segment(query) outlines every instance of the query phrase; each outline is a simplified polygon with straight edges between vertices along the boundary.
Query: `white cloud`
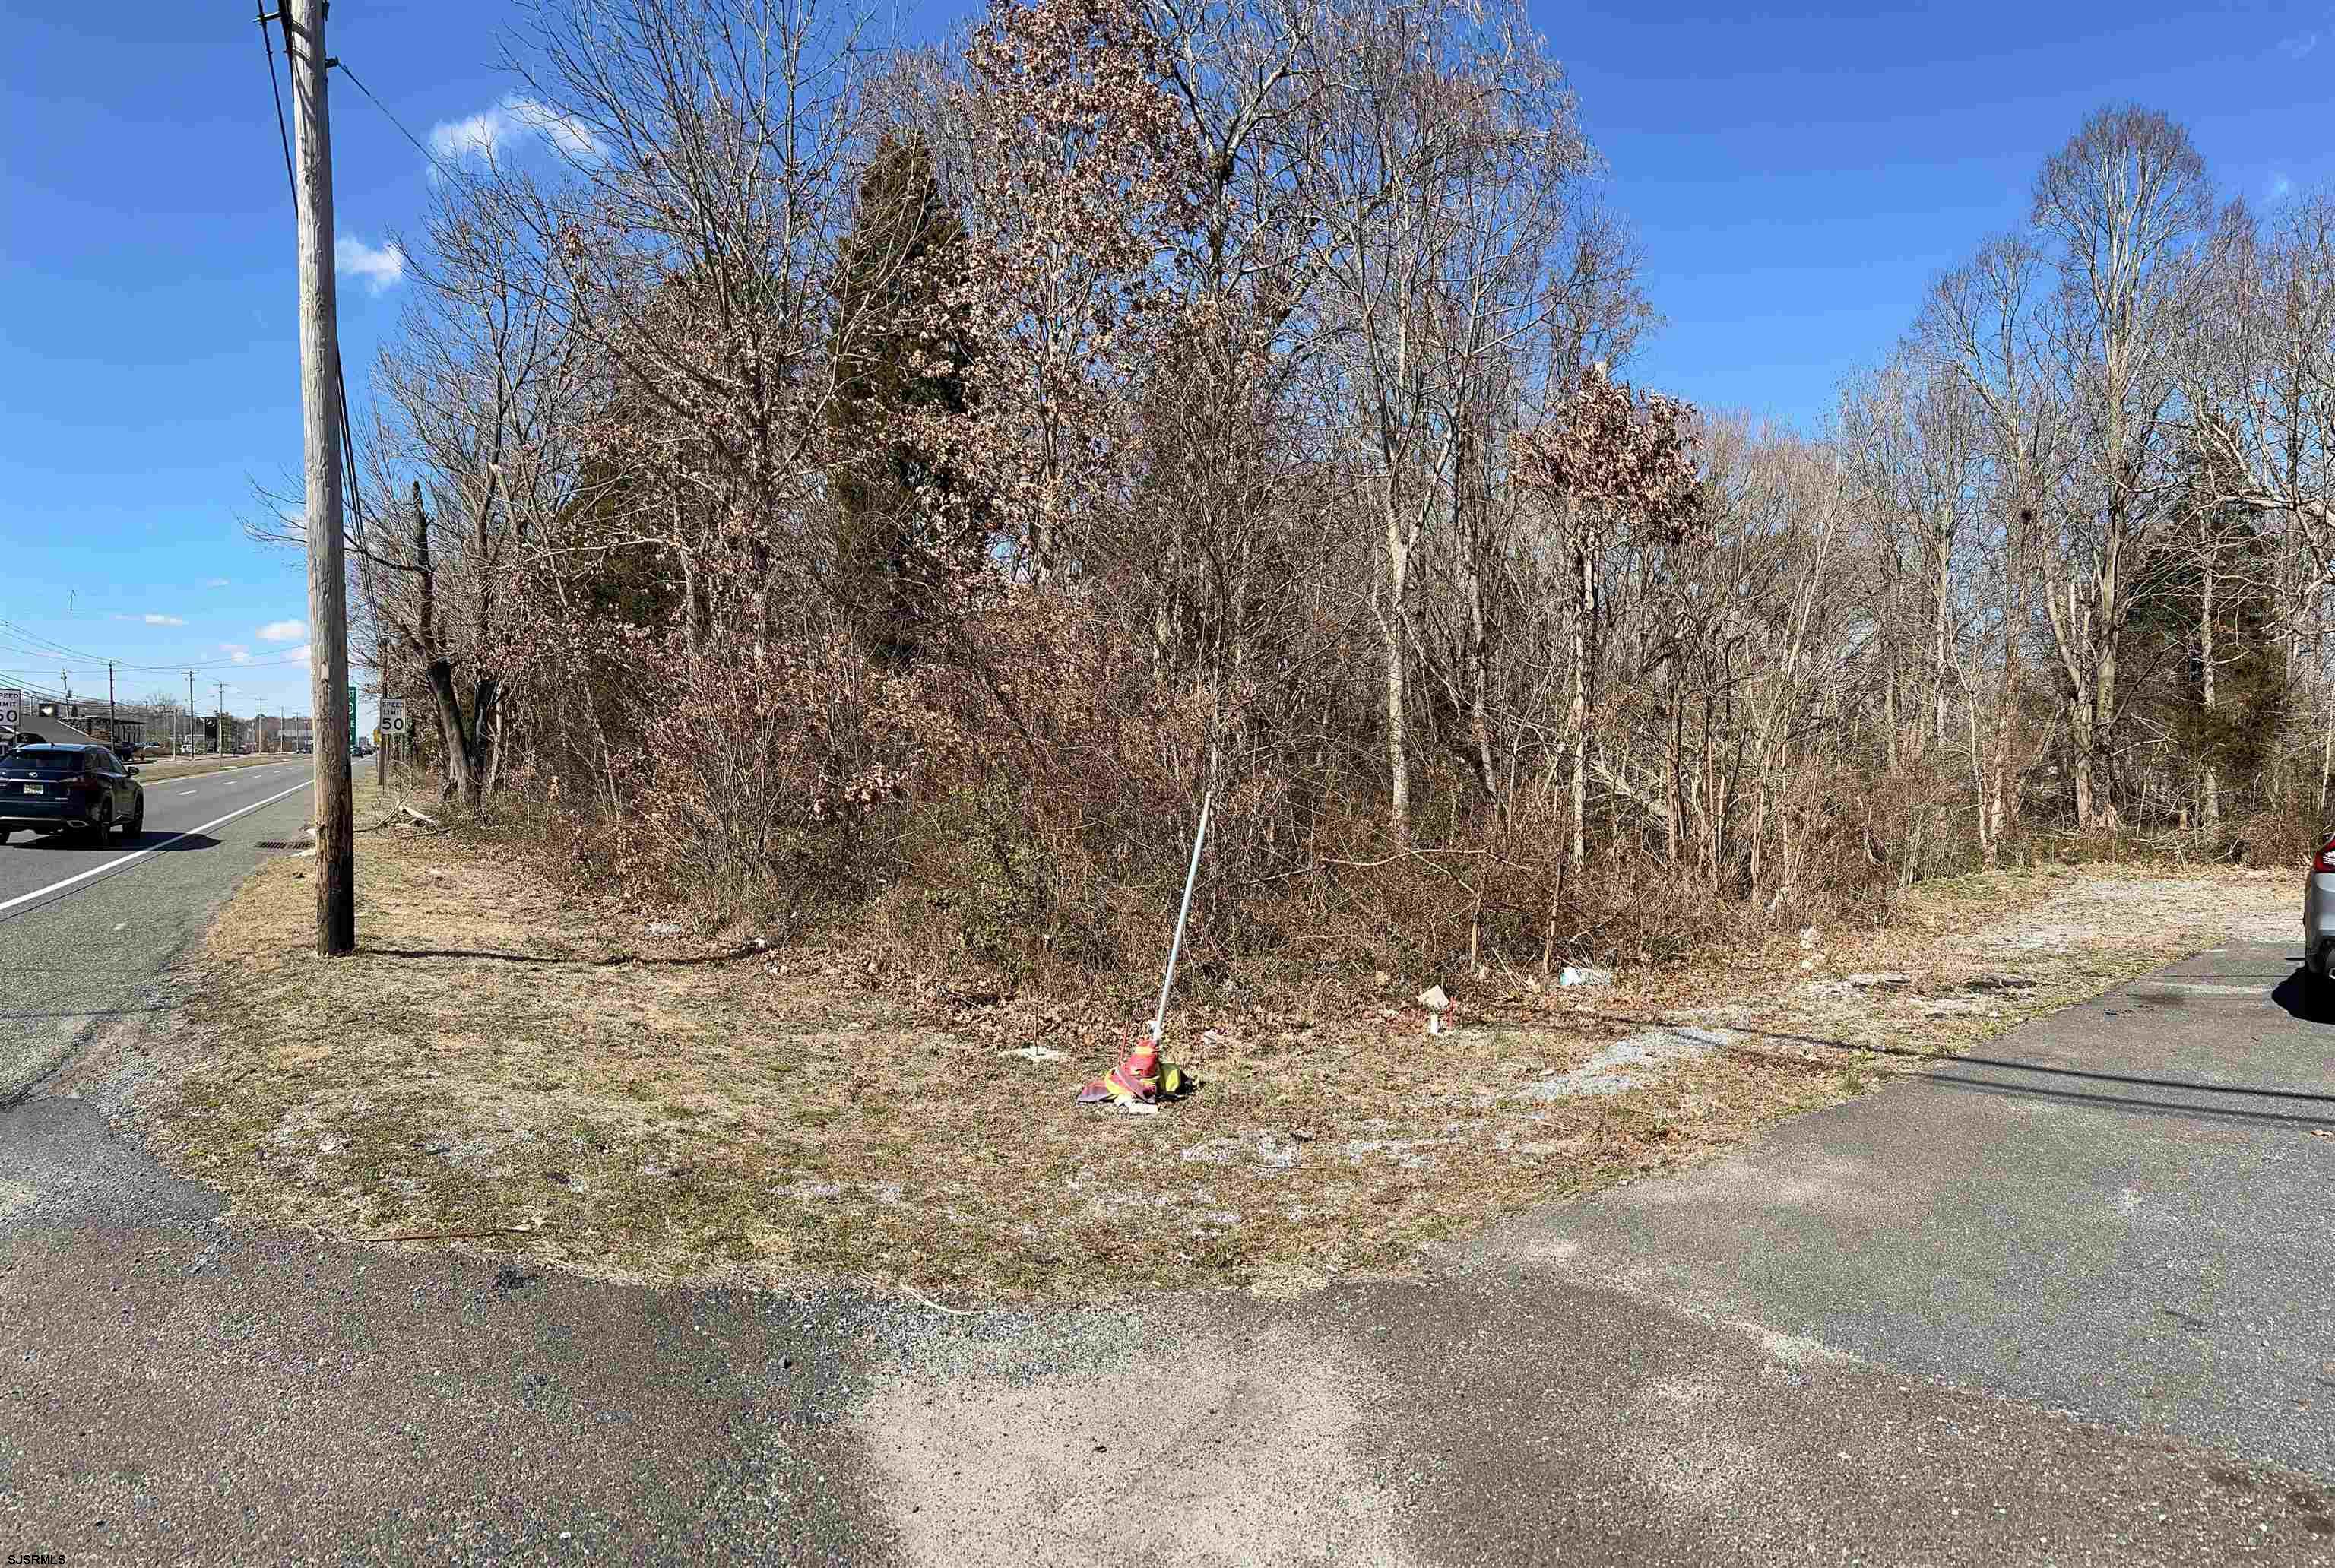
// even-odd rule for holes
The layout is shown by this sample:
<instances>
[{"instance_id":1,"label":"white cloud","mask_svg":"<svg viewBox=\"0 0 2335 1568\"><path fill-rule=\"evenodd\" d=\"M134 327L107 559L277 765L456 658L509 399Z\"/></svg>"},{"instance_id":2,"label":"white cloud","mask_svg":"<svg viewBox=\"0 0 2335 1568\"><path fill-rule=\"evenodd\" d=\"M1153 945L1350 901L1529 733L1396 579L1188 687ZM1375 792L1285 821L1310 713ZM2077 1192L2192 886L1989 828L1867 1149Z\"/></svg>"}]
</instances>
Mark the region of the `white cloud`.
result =
<instances>
[{"instance_id":1,"label":"white cloud","mask_svg":"<svg viewBox=\"0 0 2335 1568\"><path fill-rule=\"evenodd\" d=\"M305 622L298 620L283 620L269 624L260 628L256 634L261 642L287 642L305 636L306 629Z\"/></svg>"},{"instance_id":2,"label":"white cloud","mask_svg":"<svg viewBox=\"0 0 2335 1568\"><path fill-rule=\"evenodd\" d=\"M335 254L337 271L364 279L370 295L377 296L402 280L405 260L402 251L393 242L376 248L354 237L344 236L336 238Z\"/></svg>"},{"instance_id":3,"label":"white cloud","mask_svg":"<svg viewBox=\"0 0 2335 1568\"><path fill-rule=\"evenodd\" d=\"M227 587L230 586L229 580L223 577L214 577L206 580L203 586L215 589Z\"/></svg>"},{"instance_id":4,"label":"white cloud","mask_svg":"<svg viewBox=\"0 0 2335 1568\"><path fill-rule=\"evenodd\" d=\"M2272 203L2284 199L2293 189L2293 180L2282 171L2272 174L2266 191L2267 200Z\"/></svg>"},{"instance_id":5,"label":"white cloud","mask_svg":"<svg viewBox=\"0 0 2335 1568\"><path fill-rule=\"evenodd\" d=\"M581 160L596 160L601 153L597 140L585 123L524 95L508 94L487 111L432 127L428 139L431 151L444 163L457 163L474 158L492 163L516 137L531 134L567 157Z\"/></svg>"},{"instance_id":6,"label":"white cloud","mask_svg":"<svg viewBox=\"0 0 2335 1568\"><path fill-rule=\"evenodd\" d=\"M2290 57L2299 60L2311 53L2325 36L2320 31L2313 30L2298 34L2280 40L2276 47Z\"/></svg>"},{"instance_id":7,"label":"white cloud","mask_svg":"<svg viewBox=\"0 0 2335 1568\"><path fill-rule=\"evenodd\" d=\"M142 616L144 624L151 625L178 627L187 625L185 619L172 615L155 614L148 614Z\"/></svg>"},{"instance_id":8,"label":"white cloud","mask_svg":"<svg viewBox=\"0 0 2335 1568\"><path fill-rule=\"evenodd\" d=\"M228 656L231 663L237 664L247 664L251 663L251 656L246 644L221 644L218 650Z\"/></svg>"}]
</instances>

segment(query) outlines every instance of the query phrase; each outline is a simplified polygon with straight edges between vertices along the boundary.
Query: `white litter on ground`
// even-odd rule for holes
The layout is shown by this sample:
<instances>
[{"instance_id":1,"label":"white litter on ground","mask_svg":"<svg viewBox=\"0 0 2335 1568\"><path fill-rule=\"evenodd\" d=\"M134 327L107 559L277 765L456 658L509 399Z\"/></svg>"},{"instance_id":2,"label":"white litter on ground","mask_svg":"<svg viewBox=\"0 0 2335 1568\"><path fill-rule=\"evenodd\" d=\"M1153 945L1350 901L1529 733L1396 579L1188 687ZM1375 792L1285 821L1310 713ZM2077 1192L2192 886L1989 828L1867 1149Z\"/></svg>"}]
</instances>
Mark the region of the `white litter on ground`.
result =
<instances>
[{"instance_id":1,"label":"white litter on ground","mask_svg":"<svg viewBox=\"0 0 2335 1568\"><path fill-rule=\"evenodd\" d=\"M1374 1155L1383 1155L1392 1165L1408 1169L1426 1168L1433 1162L1417 1151L1440 1146L1452 1140L1430 1138L1383 1138L1380 1139L1349 1139L1342 1150L1346 1164L1359 1166Z\"/></svg>"},{"instance_id":2,"label":"white litter on ground","mask_svg":"<svg viewBox=\"0 0 2335 1568\"><path fill-rule=\"evenodd\" d=\"M1257 1166L1267 1170L1289 1169L1298 1162L1298 1150L1293 1143L1278 1141L1268 1132L1256 1134L1254 1137L1227 1136L1208 1139L1178 1151L1181 1161L1223 1165L1237 1162L1252 1162Z\"/></svg>"},{"instance_id":3,"label":"white litter on ground","mask_svg":"<svg viewBox=\"0 0 2335 1568\"><path fill-rule=\"evenodd\" d=\"M1525 1098L1545 1101L1574 1098L1615 1095L1641 1086L1670 1063L1701 1057L1719 1048L1738 1043L1743 1037L1730 1031L1697 1028L1671 1028L1643 1031L1600 1049L1579 1069L1523 1085L1517 1092Z\"/></svg>"},{"instance_id":4,"label":"white litter on ground","mask_svg":"<svg viewBox=\"0 0 2335 1568\"><path fill-rule=\"evenodd\" d=\"M771 1189L773 1195L805 1203L825 1201L841 1196L845 1189L840 1184L803 1181L784 1186L777 1186ZM650 1167L643 1167L645 1173Z\"/></svg>"}]
</instances>

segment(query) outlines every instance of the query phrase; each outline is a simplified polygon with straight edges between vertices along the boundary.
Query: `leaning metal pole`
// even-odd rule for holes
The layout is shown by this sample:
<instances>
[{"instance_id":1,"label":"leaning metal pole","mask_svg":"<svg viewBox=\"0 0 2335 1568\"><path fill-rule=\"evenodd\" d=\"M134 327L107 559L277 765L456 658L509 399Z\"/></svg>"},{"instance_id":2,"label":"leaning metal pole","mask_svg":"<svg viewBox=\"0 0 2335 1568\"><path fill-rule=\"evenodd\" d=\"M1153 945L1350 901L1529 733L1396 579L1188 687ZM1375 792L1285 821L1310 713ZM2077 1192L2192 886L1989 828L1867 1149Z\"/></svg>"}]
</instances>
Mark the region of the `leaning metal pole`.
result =
<instances>
[{"instance_id":1,"label":"leaning metal pole","mask_svg":"<svg viewBox=\"0 0 2335 1568\"><path fill-rule=\"evenodd\" d=\"M1156 1043L1162 1040L1165 1014L1180 946L1181 934L1185 925L1212 805L1213 787L1204 796L1203 808L1196 833L1191 859L1163 982L1158 1006L1150 1031L1151 1040Z\"/></svg>"}]
</instances>

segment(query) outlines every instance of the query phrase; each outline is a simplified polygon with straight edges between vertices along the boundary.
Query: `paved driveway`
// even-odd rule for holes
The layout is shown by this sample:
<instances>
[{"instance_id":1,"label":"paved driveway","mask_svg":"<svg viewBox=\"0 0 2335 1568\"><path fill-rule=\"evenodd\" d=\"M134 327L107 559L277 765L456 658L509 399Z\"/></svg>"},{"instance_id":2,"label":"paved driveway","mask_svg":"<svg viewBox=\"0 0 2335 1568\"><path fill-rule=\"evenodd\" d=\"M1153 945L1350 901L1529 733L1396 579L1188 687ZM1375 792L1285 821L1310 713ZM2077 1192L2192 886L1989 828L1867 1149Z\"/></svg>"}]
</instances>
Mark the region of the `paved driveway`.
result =
<instances>
[{"instance_id":1,"label":"paved driveway","mask_svg":"<svg viewBox=\"0 0 2335 1568\"><path fill-rule=\"evenodd\" d=\"M2207 953L1874 1096L1788 1123L1740 1156L1533 1215L1489 1238L1487 1253L1558 1263L1569 1277L1619 1285L1720 1318L1745 1317L1904 1370L1972 1384L2143 1430L2165 1429L2256 1458L2335 1477L2335 1014L2297 973L2292 949L2248 945Z\"/></svg>"}]
</instances>

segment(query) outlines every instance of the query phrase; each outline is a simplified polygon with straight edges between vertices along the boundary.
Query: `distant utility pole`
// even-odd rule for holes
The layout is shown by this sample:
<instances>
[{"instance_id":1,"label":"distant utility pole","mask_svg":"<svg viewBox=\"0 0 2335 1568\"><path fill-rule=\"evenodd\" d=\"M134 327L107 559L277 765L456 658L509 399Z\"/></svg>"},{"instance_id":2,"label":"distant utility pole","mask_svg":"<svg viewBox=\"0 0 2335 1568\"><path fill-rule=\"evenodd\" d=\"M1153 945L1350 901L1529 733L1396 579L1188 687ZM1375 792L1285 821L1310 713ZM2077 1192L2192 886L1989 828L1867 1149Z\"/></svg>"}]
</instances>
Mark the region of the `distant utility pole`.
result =
<instances>
[{"instance_id":1,"label":"distant utility pole","mask_svg":"<svg viewBox=\"0 0 2335 1568\"><path fill-rule=\"evenodd\" d=\"M195 720L195 688L196 671L189 670L185 672L188 681L189 700L187 706L187 732L185 738L190 750Z\"/></svg>"},{"instance_id":2,"label":"distant utility pole","mask_svg":"<svg viewBox=\"0 0 2335 1568\"><path fill-rule=\"evenodd\" d=\"M312 651L312 693L316 837L316 945L320 955L340 955L354 951L353 799L341 457L342 417L336 323L335 263L325 22L329 0L278 0L278 13L292 68L296 175L302 403L305 431L305 520Z\"/></svg>"},{"instance_id":3,"label":"distant utility pole","mask_svg":"<svg viewBox=\"0 0 2335 1568\"><path fill-rule=\"evenodd\" d=\"M215 706L215 752L222 756L225 752L226 717L224 711L224 682L218 682Z\"/></svg>"},{"instance_id":4,"label":"distant utility pole","mask_svg":"<svg viewBox=\"0 0 2335 1568\"><path fill-rule=\"evenodd\" d=\"M108 660L109 701L108 723L110 743L118 746L120 742L120 736L116 702L114 661Z\"/></svg>"}]
</instances>

